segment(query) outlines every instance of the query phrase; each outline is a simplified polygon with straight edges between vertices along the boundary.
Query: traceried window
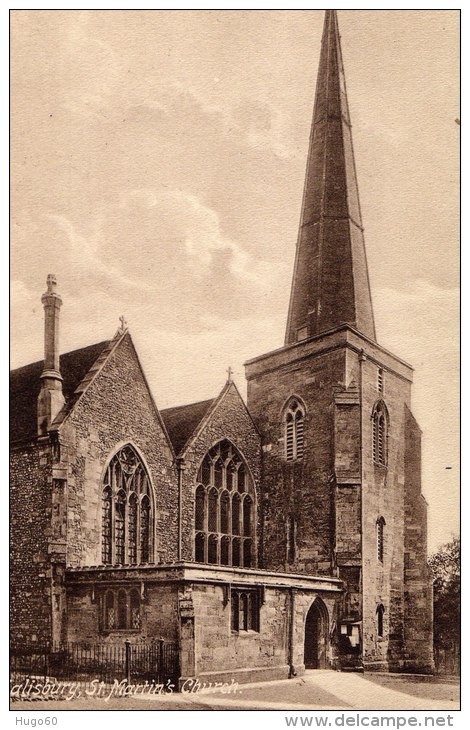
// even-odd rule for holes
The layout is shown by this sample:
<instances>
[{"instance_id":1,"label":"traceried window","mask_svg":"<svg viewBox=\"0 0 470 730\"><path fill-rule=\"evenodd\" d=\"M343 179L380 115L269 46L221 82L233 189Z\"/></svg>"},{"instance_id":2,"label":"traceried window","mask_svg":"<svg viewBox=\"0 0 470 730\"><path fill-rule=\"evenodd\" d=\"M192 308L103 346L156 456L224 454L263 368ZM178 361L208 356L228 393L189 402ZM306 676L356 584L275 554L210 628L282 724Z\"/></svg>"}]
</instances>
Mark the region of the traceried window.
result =
<instances>
[{"instance_id":1,"label":"traceried window","mask_svg":"<svg viewBox=\"0 0 470 730\"><path fill-rule=\"evenodd\" d=\"M153 527L152 493L148 475L142 461L132 446L126 445L113 456L106 471L102 496L102 563L118 565L127 564L133 565L151 562L154 550L153 541ZM117 623L119 620L118 601L114 607Z\"/></svg>"},{"instance_id":2,"label":"traceried window","mask_svg":"<svg viewBox=\"0 0 470 730\"><path fill-rule=\"evenodd\" d=\"M101 623L103 632L116 631L138 631L141 627L141 604L140 593L136 588L130 589L119 588L121 589L108 589L101 598Z\"/></svg>"},{"instance_id":3,"label":"traceried window","mask_svg":"<svg viewBox=\"0 0 470 730\"><path fill-rule=\"evenodd\" d=\"M251 567L255 564L254 551L255 518L254 505L255 494L253 481L239 452L227 439L215 445L205 456L198 473L198 483L195 493L195 561L232 566Z\"/></svg>"},{"instance_id":4,"label":"traceried window","mask_svg":"<svg viewBox=\"0 0 470 730\"><path fill-rule=\"evenodd\" d=\"M379 604L376 609L377 615L377 634L379 638L383 638L384 634L384 617L385 609L383 604Z\"/></svg>"},{"instance_id":5,"label":"traceried window","mask_svg":"<svg viewBox=\"0 0 470 730\"><path fill-rule=\"evenodd\" d=\"M388 415L386 407L382 400L375 404L372 414L372 441L373 459L375 463L382 466L386 466L387 462L388 430Z\"/></svg>"},{"instance_id":6,"label":"traceried window","mask_svg":"<svg viewBox=\"0 0 470 730\"><path fill-rule=\"evenodd\" d=\"M305 414L303 408L297 399L293 398L289 401L284 417L285 457L287 461L294 461L302 458L304 450L304 418Z\"/></svg>"},{"instance_id":7,"label":"traceried window","mask_svg":"<svg viewBox=\"0 0 470 730\"><path fill-rule=\"evenodd\" d=\"M259 632L259 616L260 608L259 593L258 589L248 588L231 588L231 630L236 632L245 631L254 631Z\"/></svg>"},{"instance_id":8,"label":"traceried window","mask_svg":"<svg viewBox=\"0 0 470 730\"><path fill-rule=\"evenodd\" d=\"M377 550L377 559L381 562L383 562L384 556L384 532L385 520L382 516L377 519L376 528Z\"/></svg>"}]
</instances>

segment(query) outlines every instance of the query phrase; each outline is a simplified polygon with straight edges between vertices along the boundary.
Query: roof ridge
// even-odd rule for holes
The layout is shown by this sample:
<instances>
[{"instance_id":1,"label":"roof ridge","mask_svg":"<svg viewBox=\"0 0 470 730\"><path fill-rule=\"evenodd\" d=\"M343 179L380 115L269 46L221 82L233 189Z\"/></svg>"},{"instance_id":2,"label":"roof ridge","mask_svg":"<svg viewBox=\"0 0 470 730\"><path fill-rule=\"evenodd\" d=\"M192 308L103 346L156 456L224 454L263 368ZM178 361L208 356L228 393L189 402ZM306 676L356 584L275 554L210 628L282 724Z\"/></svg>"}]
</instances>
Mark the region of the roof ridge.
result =
<instances>
[{"instance_id":1,"label":"roof ridge","mask_svg":"<svg viewBox=\"0 0 470 730\"><path fill-rule=\"evenodd\" d=\"M214 401L217 397L216 395L215 397L206 399L177 406L170 406L160 410L161 413L166 412L171 410L174 411L185 408L201 405L205 403L209 403Z\"/></svg>"},{"instance_id":2,"label":"roof ridge","mask_svg":"<svg viewBox=\"0 0 470 730\"><path fill-rule=\"evenodd\" d=\"M71 350L60 354L60 358L71 355L78 352L86 350L90 348L96 347L109 344L113 340L109 339L105 340ZM42 359L27 363L18 367L9 369L11 374L16 373L24 369L29 368L36 366L37 367L44 362L44 357Z\"/></svg>"}]
</instances>

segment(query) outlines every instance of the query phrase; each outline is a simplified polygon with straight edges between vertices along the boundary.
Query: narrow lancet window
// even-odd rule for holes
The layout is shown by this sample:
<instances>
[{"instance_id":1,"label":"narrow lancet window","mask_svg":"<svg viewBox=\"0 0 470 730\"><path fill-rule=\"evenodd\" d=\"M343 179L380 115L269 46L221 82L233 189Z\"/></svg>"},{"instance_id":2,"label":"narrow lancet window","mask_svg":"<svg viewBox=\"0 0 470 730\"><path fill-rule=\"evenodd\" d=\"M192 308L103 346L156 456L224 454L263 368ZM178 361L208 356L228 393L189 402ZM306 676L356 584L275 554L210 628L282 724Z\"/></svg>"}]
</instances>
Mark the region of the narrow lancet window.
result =
<instances>
[{"instance_id":1,"label":"narrow lancet window","mask_svg":"<svg viewBox=\"0 0 470 730\"><path fill-rule=\"evenodd\" d=\"M304 422L305 414L304 409L301 405L298 400L293 398L289 403L284 415L284 429L285 451L285 457L287 461L293 461L302 459L304 452Z\"/></svg>"},{"instance_id":2,"label":"narrow lancet window","mask_svg":"<svg viewBox=\"0 0 470 730\"><path fill-rule=\"evenodd\" d=\"M372 443L373 459L375 463L382 466L386 466L387 462L388 434L388 415L387 410L382 400L375 405L372 415Z\"/></svg>"}]
</instances>

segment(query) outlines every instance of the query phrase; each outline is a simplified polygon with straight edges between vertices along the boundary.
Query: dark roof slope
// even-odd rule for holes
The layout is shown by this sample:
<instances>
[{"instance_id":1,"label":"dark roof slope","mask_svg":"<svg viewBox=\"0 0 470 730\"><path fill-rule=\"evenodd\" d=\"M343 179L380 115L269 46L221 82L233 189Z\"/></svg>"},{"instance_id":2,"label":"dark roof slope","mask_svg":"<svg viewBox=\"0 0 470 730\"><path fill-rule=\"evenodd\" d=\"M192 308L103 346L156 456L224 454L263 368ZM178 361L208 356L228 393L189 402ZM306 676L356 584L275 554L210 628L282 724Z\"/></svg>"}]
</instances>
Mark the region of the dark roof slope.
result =
<instances>
[{"instance_id":1,"label":"dark roof slope","mask_svg":"<svg viewBox=\"0 0 470 730\"><path fill-rule=\"evenodd\" d=\"M213 399L195 403L161 410L161 415L176 453L179 453L195 430L214 402L215 399Z\"/></svg>"},{"instance_id":2,"label":"dark roof slope","mask_svg":"<svg viewBox=\"0 0 470 730\"><path fill-rule=\"evenodd\" d=\"M39 361L11 371L10 376L10 441L15 442L33 439L37 433L37 400L40 389L40 378L43 368L43 361ZM63 379L63 391L66 402L70 402L76 389L105 348L109 346L110 342L106 341L73 351L60 356L60 369Z\"/></svg>"}]
</instances>

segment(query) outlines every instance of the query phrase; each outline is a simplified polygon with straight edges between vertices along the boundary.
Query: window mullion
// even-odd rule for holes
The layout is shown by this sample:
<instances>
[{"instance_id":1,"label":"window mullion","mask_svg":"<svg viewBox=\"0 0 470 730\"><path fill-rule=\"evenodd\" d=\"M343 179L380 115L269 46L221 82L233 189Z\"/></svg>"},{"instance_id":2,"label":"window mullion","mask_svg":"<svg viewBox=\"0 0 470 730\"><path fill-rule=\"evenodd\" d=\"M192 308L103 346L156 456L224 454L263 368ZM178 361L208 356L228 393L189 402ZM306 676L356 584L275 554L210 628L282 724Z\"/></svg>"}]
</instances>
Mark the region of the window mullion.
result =
<instances>
[{"instance_id":1,"label":"window mullion","mask_svg":"<svg viewBox=\"0 0 470 730\"><path fill-rule=\"evenodd\" d=\"M114 565L116 561L116 548L115 539L116 535L115 522L115 503L116 495L113 484L112 482L111 495L111 531L111 564Z\"/></svg>"},{"instance_id":2,"label":"window mullion","mask_svg":"<svg viewBox=\"0 0 470 730\"><path fill-rule=\"evenodd\" d=\"M139 566L141 562L141 509L141 494L137 495L136 511L137 509L136 520L136 561Z\"/></svg>"}]
</instances>

